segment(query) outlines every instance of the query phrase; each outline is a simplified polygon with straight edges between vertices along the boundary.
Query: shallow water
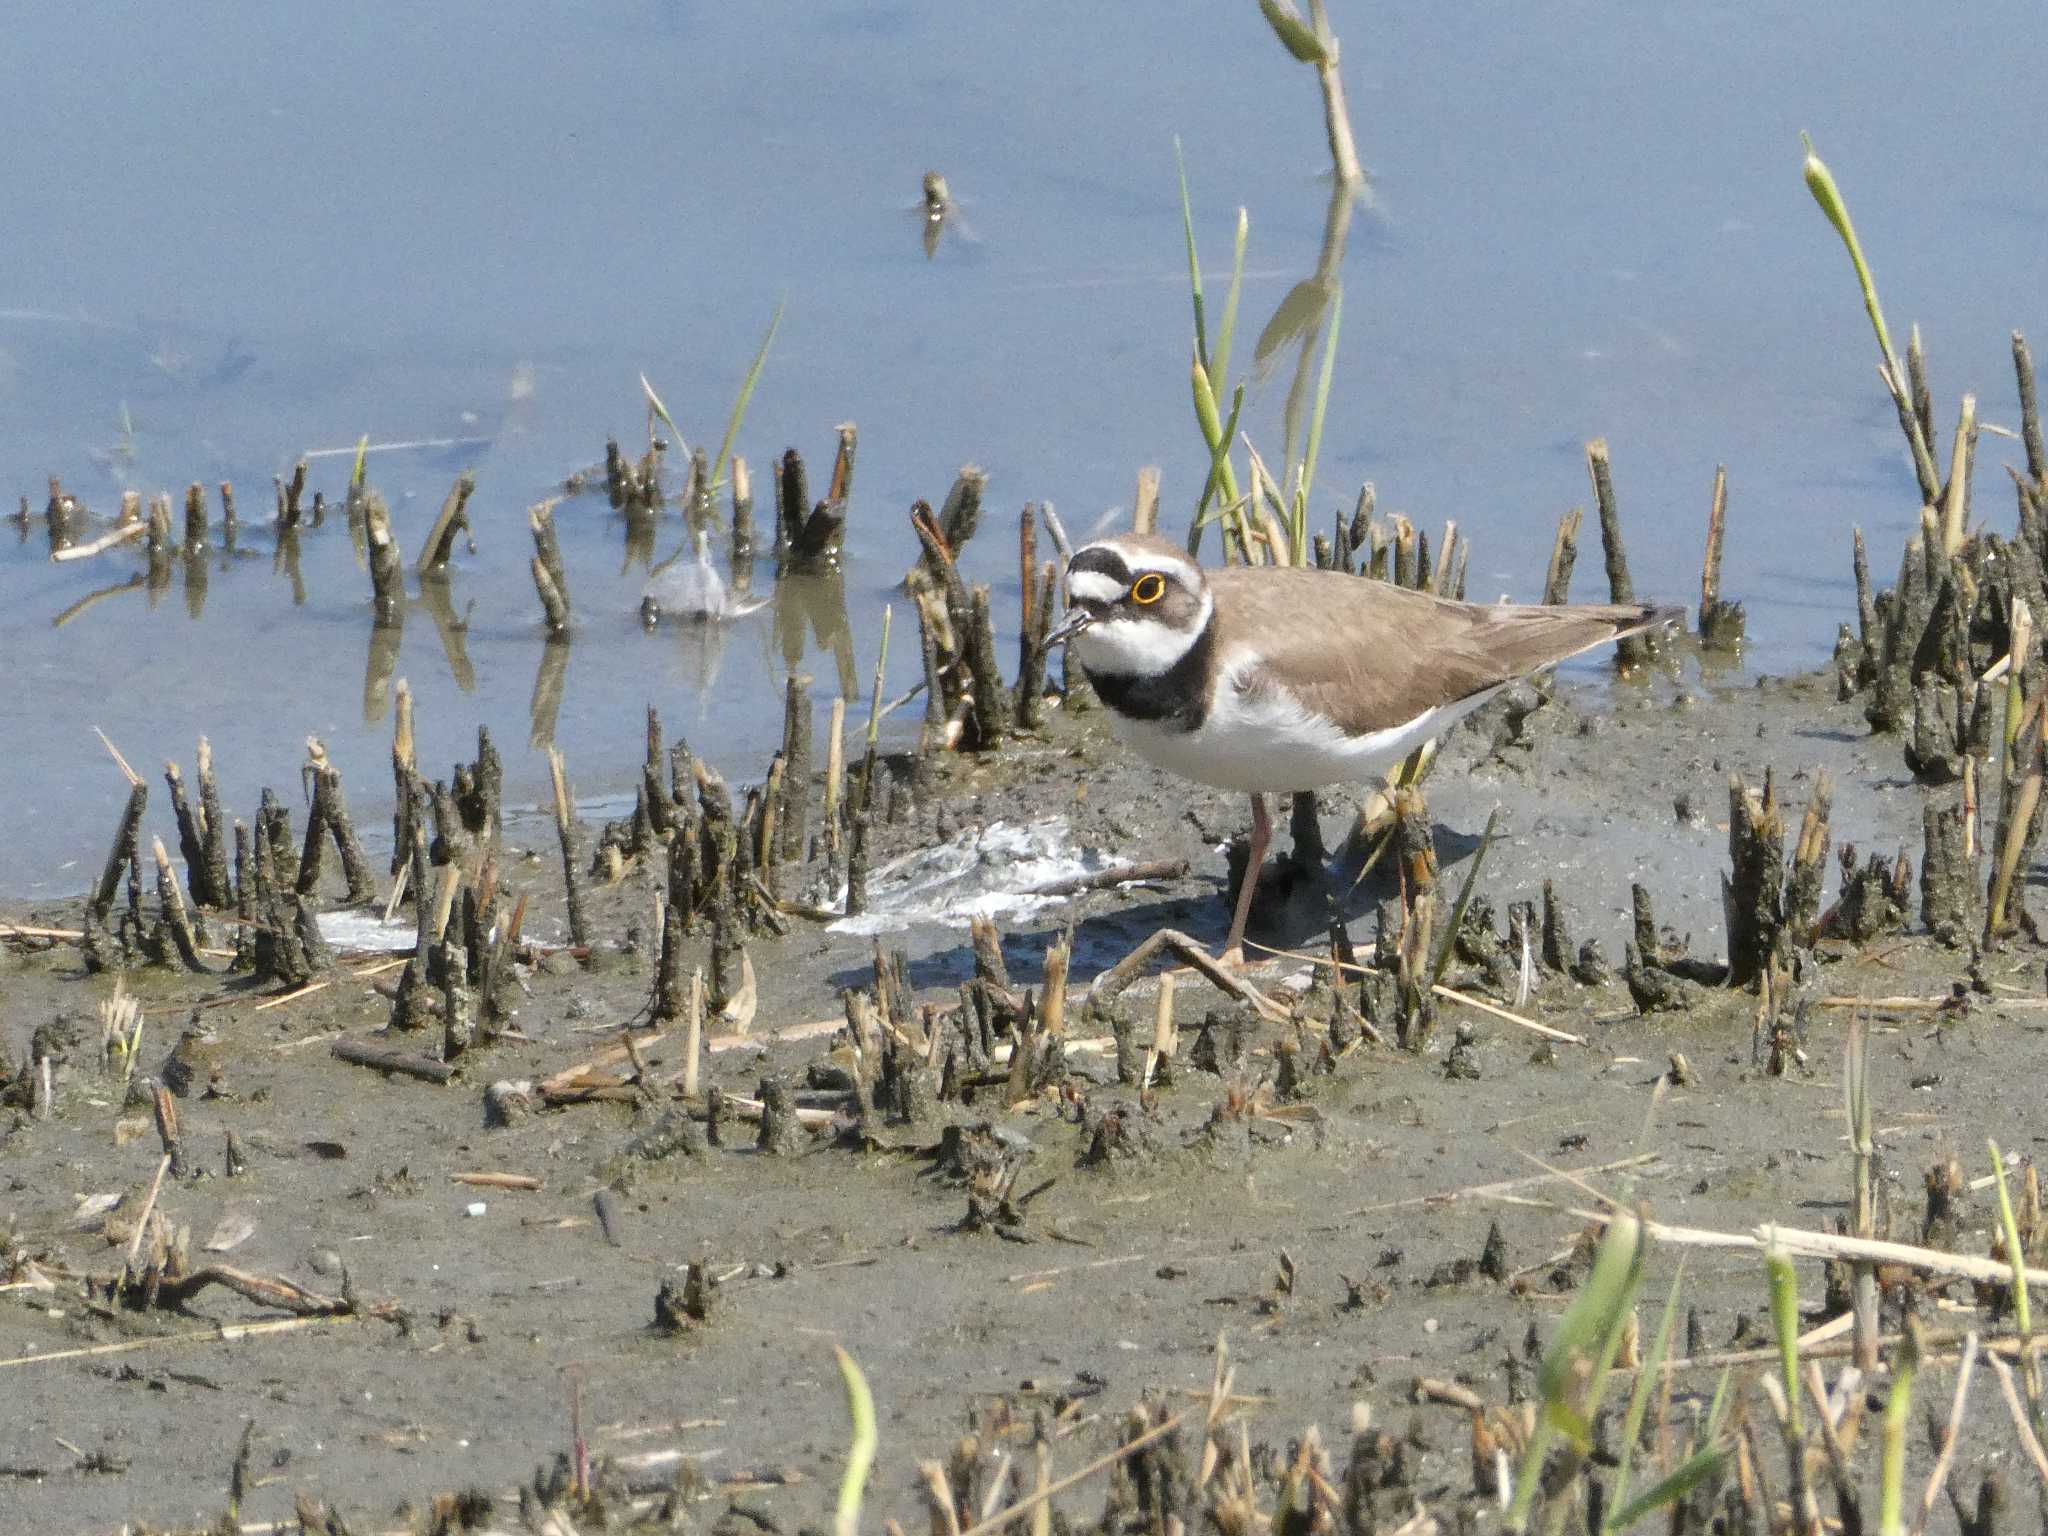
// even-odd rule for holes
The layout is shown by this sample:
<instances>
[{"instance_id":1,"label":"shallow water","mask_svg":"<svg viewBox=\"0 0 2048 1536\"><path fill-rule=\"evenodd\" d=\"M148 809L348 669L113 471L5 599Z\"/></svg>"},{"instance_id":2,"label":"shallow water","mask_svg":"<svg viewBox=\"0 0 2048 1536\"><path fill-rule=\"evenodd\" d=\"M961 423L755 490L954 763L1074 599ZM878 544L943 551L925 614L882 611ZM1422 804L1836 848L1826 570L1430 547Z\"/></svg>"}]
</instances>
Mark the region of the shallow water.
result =
<instances>
[{"instance_id":1,"label":"shallow water","mask_svg":"<svg viewBox=\"0 0 2048 1536\"><path fill-rule=\"evenodd\" d=\"M970 563L1012 595L1016 509L1049 498L1078 533L1129 498L1138 465L1162 464L1168 521L1183 521L1205 468L1187 402L1188 311L1172 141L1183 140L1206 265L1220 275L1238 203L1252 220L1239 359L1287 292L1316 269L1328 198L1313 77L1278 49L1254 8L830 6L552 8L511 2L476 11L54 8L15 16L0 76L0 124L13 148L0 308L0 491L40 509L50 473L104 515L122 491L236 482L245 554L210 557L203 597L125 587L55 628L56 615L141 571L138 550L52 566L40 526L0 530L0 890L76 890L104 849L119 787L89 727L100 726L144 772L210 735L232 805L293 781L302 737L320 735L365 807L384 786L389 696L370 674L369 590L339 519L302 539L302 601L271 560L270 481L302 454L373 442L440 442L371 458L410 558L458 469L477 469L478 551L457 561L448 630L415 608L394 663L419 698L422 761L446 766L490 723L517 794L540 787L530 707L543 657L523 509L599 456L607 433L642 441L644 369L691 440L717 443L732 396L778 299L788 308L740 442L765 492L769 457L794 443L823 483L836 422L861 424L840 654L805 643L820 702L873 661L882 604L913 552L902 511L973 459L991 473L990 512ZM1916 500L1846 261L1800 184L1798 130L1811 129L1849 196L1897 333L1918 318L1930 340L1939 419L1972 387L1991 422L2012 420L2008 331L2047 333L2037 277L2048 203L2030 176L2035 123L2010 67L2048 42L2038 6L1986 6L1933 26L1919 7L1866 6L1851 29L1791 8L1675 11L1591 5L1339 13L1353 117L1375 188L1344 249L1345 306L1316 520L1376 482L1382 508L1473 536L1472 595L1532 594L1558 513L1588 499L1580 444L1609 438L1640 591L1690 597L1715 462L1731 472L1729 592L1750 602L1754 666L1815 662L1849 611L1847 528L1864 523L1882 576ZM756 776L775 735L783 654L769 614L725 632L719 655L635 620L645 570L624 567L621 523L594 497L557 514L579 625L553 730L581 790L615 788L636 758L646 704L737 776ZM915 202L927 167L944 171L967 223L926 259ZM1278 440L1284 365L1246 412L1261 444ZM2002 440L1985 437L1981 507L2003 523ZM899 603L892 692L915 677L914 631ZM314 458L312 486L339 499L349 456ZM1577 590L1592 596L1599 562L1588 547Z\"/></svg>"}]
</instances>

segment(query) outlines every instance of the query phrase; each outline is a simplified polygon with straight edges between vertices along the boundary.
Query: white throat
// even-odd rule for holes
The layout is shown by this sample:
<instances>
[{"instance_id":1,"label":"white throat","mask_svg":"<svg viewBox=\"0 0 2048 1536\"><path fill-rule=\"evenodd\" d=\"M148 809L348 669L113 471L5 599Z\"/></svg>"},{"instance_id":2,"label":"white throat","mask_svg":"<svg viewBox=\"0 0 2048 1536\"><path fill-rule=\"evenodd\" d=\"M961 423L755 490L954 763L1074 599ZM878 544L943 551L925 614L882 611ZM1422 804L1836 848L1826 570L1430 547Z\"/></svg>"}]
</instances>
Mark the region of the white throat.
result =
<instances>
[{"instance_id":1,"label":"white throat","mask_svg":"<svg viewBox=\"0 0 2048 1536\"><path fill-rule=\"evenodd\" d=\"M1077 633L1071 641L1086 669L1104 675L1151 677L1167 672L1187 654L1211 620L1214 600L1204 591L1194 624L1187 627L1173 626L1156 619L1120 617L1096 621Z\"/></svg>"}]
</instances>

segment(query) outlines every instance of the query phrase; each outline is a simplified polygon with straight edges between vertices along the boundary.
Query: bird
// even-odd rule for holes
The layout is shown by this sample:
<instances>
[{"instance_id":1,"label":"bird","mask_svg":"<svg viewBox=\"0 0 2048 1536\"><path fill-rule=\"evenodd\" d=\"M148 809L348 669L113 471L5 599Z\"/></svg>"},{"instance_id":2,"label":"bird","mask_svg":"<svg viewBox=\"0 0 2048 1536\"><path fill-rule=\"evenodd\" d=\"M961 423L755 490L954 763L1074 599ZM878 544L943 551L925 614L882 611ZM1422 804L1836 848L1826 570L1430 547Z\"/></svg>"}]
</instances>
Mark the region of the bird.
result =
<instances>
[{"instance_id":1,"label":"bird","mask_svg":"<svg viewBox=\"0 0 2048 1536\"><path fill-rule=\"evenodd\" d=\"M743 618L767 605L771 599L738 593L729 588L710 561L708 533L700 528L694 532L694 558L685 562L678 553L655 570L644 588L642 600L642 622L651 624L665 617L689 623L717 624Z\"/></svg>"},{"instance_id":2,"label":"bird","mask_svg":"<svg viewBox=\"0 0 2048 1536\"><path fill-rule=\"evenodd\" d=\"M1279 565L1203 568L1182 549L1153 535L1123 534L1095 539L1073 551L1066 570L1067 611L1046 642L1067 644L1123 741L1153 765L1194 782L1251 796L1251 851L1222 953L1239 957L1253 892L1272 835L1265 795L1370 781L1523 677L1608 642L1671 623L1682 611L1650 605L1483 605L1457 601L1338 571Z\"/></svg>"}]
</instances>

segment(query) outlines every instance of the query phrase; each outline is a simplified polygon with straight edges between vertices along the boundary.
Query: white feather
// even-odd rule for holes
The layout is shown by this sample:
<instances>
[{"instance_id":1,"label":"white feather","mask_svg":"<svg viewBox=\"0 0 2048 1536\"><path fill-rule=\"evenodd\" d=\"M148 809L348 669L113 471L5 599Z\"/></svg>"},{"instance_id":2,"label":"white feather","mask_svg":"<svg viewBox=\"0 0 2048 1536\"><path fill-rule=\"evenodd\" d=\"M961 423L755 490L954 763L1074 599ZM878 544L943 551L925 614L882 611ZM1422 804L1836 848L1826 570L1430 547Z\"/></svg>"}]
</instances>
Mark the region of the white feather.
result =
<instances>
[{"instance_id":1,"label":"white feather","mask_svg":"<svg viewBox=\"0 0 2048 1536\"><path fill-rule=\"evenodd\" d=\"M1084 665L1092 672L1120 676L1152 676L1170 670L1196 642L1209 621L1214 602L1205 591L1196 621L1188 627L1172 626L1153 618L1116 618L1096 621L1078 633L1071 642ZM1070 585L1093 576L1086 572L1070 579Z\"/></svg>"},{"instance_id":2,"label":"white feather","mask_svg":"<svg viewBox=\"0 0 2048 1536\"><path fill-rule=\"evenodd\" d=\"M1236 680L1256 659L1242 653L1229 658L1203 727L1193 732L1171 730L1158 723L1111 717L1118 735L1155 766L1200 783L1238 792L1288 792L1370 781L1492 698L1499 687L1432 709L1400 725L1358 737L1349 736L1328 719L1307 710L1281 688L1246 694Z\"/></svg>"},{"instance_id":3,"label":"white feather","mask_svg":"<svg viewBox=\"0 0 2048 1536\"><path fill-rule=\"evenodd\" d=\"M1123 596L1124 585L1105 573L1094 571L1073 572L1068 579L1069 599L1074 602L1092 601L1107 604L1113 603Z\"/></svg>"}]
</instances>

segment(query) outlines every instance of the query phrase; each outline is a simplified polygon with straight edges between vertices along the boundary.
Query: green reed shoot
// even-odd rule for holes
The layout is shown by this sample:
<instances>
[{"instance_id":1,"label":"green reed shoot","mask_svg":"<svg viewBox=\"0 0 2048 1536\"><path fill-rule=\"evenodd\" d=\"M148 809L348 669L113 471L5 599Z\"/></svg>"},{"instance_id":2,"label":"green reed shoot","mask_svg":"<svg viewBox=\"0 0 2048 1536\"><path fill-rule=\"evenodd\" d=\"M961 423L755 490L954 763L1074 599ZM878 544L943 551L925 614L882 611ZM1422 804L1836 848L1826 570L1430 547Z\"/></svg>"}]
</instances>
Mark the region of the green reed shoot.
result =
<instances>
[{"instance_id":1,"label":"green reed shoot","mask_svg":"<svg viewBox=\"0 0 2048 1536\"><path fill-rule=\"evenodd\" d=\"M1191 386L1198 427L1211 456L1210 471L1187 538L1190 555L1198 554L1210 502L1220 497L1219 519L1234 525L1242 544L1248 547L1231 449L1245 391L1241 382L1234 391L1228 425L1223 421L1219 403L1228 388L1227 368L1241 290L1249 217L1240 207L1234 244L1232 273L1213 353L1210 346L1204 288L1181 145L1176 137L1175 152L1194 325Z\"/></svg>"},{"instance_id":2,"label":"green reed shoot","mask_svg":"<svg viewBox=\"0 0 2048 1536\"><path fill-rule=\"evenodd\" d=\"M1771 1320L1780 1358L1781 1381L1791 1422L1796 1432L1800 1423L1800 1389L1798 1377L1798 1309L1796 1269L1791 1258L1782 1251L1773 1238L1765 1253Z\"/></svg>"},{"instance_id":3,"label":"green reed shoot","mask_svg":"<svg viewBox=\"0 0 2048 1536\"><path fill-rule=\"evenodd\" d=\"M1641 1222L1625 1212L1612 1217L1588 1277L1558 1325L1557 1333L1538 1370L1538 1416L1516 1475L1513 1500L1505 1522L1509 1531L1525 1532L1550 1450L1562 1438L1576 1461L1583 1462L1593 1447L1592 1428L1612 1375L1612 1367L1641 1285L1649 1238Z\"/></svg>"},{"instance_id":4,"label":"green reed shoot","mask_svg":"<svg viewBox=\"0 0 2048 1536\"><path fill-rule=\"evenodd\" d=\"M2026 1258L2008 1188L2002 1155L1996 1140L1989 1140L1987 1144L1992 1163L2003 1239L2013 1272L2013 1295L2015 1323L2021 1342L2020 1360L2030 1413L2039 1431L2041 1415L2041 1391L2039 1361L2031 1347L2031 1311Z\"/></svg>"},{"instance_id":5,"label":"green reed shoot","mask_svg":"<svg viewBox=\"0 0 2048 1536\"><path fill-rule=\"evenodd\" d=\"M1844 200L1830 170L1816 153L1809 135L1801 134L1806 150L1802 174L1812 196L1841 239L1854 267L1866 310L1882 354L1888 388L1898 406L1902 428L1906 433L1923 494L1932 500L1939 483L1930 448L1907 393L1907 379L1892 344L1874 282Z\"/></svg>"},{"instance_id":6,"label":"green reed shoot","mask_svg":"<svg viewBox=\"0 0 2048 1536\"><path fill-rule=\"evenodd\" d=\"M1343 306L1343 292L1340 284L1332 294L1324 353L1302 463L1296 476L1290 530L1292 564L1303 566L1309 563L1309 541L1308 518L1310 493L1315 476L1332 377Z\"/></svg>"},{"instance_id":7,"label":"green reed shoot","mask_svg":"<svg viewBox=\"0 0 2048 1536\"><path fill-rule=\"evenodd\" d=\"M723 486L725 473L734 445L784 312L786 301L779 301L768 328L745 375L735 400L717 456L711 465L708 485L702 488L707 495L714 494ZM643 373L640 380L649 405L669 430L678 449L685 449L686 439L663 401Z\"/></svg>"},{"instance_id":8,"label":"green reed shoot","mask_svg":"<svg viewBox=\"0 0 2048 1536\"><path fill-rule=\"evenodd\" d=\"M1674 1331L1683 1280L1683 1263L1673 1277L1659 1325L1650 1350L1638 1370L1624 1418L1624 1424L1620 1440L1619 1460L1609 1501L1611 1506L1625 1509L1634 1457L1649 1404L1657 1389ZM1603 1527L1608 1531L1619 1531L1623 1526L1610 1519Z\"/></svg>"},{"instance_id":9,"label":"green reed shoot","mask_svg":"<svg viewBox=\"0 0 2048 1536\"><path fill-rule=\"evenodd\" d=\"M1880 1536L1904 1536L1903 1485L1907 1430L1910 1423L1913 1385L1920 1363L1919 1327L1909 1319L1905 1337L1896 1351L1892 1365L1893 1379L1883 1412L1880 1484Z\"/></svg>"},{"instance_id":10,"label":"green reed shoot","mask_svg":"<svg viewBox=\"0 0 2048 1536\"><path fill-rule=\"evenodd\" d=\"M1490 813L1479 844L1467 869L1431 967L1430 980L1431 987L1440 984L1455 949L1456 938L1495 833L1499 809L1497 805Z\"/></svg>"},{"instance_id":11,"label":"green reed shoot","mask_svg":"<svg viewBox=\"0 0 2048 1536\"><path fill-rule=\"evenodd\" d=\"M866 1378L852 1356L842 1347L835 1344L834 1349L845 1390L852 1431L846 1466L839 1489L835 1513L834 1536L857 1536L864 1488L874 1460L878 1440L873 1399Z\"/></svg>"}]
</instances>

